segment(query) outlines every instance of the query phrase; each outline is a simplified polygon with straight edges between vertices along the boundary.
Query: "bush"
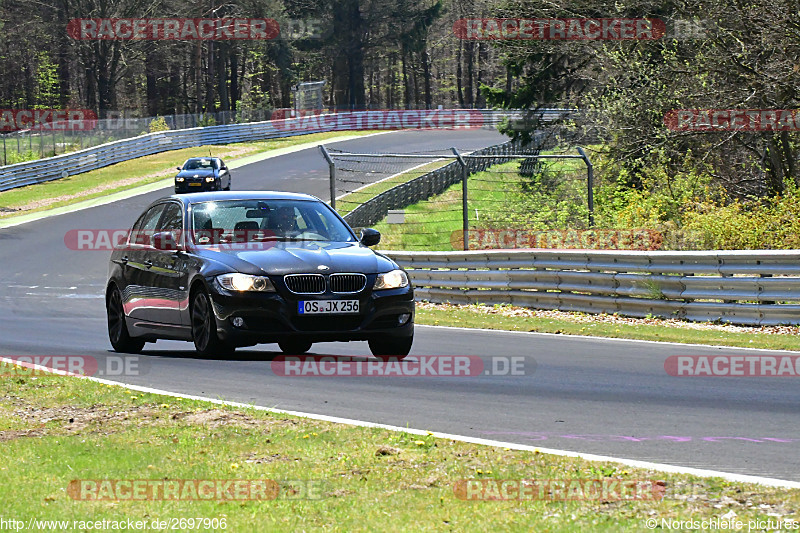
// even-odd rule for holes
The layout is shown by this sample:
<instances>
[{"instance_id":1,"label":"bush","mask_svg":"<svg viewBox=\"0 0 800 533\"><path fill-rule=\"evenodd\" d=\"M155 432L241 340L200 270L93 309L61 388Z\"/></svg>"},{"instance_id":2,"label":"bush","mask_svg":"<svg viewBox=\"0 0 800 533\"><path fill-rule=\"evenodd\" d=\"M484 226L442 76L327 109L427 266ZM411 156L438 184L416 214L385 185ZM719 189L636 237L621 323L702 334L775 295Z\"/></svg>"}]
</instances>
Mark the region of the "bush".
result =
<instances>
[{"instance_id":1,"label":"bush","mask_svg":"<svg viewBox=\"0 0 800 533\"><path fill-rule=\"evenodd\" d=\"M166 122L165 118L160 116L153 119L149 124L148 129L149 133L152 133L171 130Z\"/></svg>"},{"instance_id":2,"label":"bush","mask_svg":"<svg viewBox=\"0 0 800 533\"><path fill-rule=\"evenodd\" d=\"M699 203L693 210L686 212L684 228L696 236L698 247L704 249L795 249L800 248L800 189L791 183L783 195L765 199L743 201L735 200L723 205L719 202L709 201Z\"/></svg>"},{"instance_id":3,"label":"bush","mask_svg":"<svg viewBox=\"0 0 800 533\"><path fill-rule=\"evenodd\" d=\"M217 122L213 116L204 114L200 116L200 117L197 121L197 127L204 127L213 126L217 125Z\"/></svg>"}]
</instances>

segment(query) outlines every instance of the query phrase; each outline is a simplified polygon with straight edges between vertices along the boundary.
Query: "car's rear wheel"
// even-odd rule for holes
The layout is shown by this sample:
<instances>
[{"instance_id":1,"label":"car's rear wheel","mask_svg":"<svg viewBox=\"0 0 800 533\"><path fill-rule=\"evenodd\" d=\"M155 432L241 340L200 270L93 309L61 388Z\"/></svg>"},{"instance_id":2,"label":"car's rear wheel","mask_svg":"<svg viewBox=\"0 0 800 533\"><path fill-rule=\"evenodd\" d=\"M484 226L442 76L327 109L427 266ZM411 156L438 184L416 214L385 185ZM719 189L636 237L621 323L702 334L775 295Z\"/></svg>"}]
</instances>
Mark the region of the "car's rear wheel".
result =
<instances>
[{"instance_id":1,"label":"car's rear wheel","mask_svg":"<svg viewBox=\"0 0 800 533\"><path fill-rule=\"evenodd\" d=\"M371 353L376 357L385 360L391 358L401 360L409 354L413 343L413 336L403 338L370 339L368 342Z\"/></svg>"},{"instance_id":2,"label":"car's rear wheel","mask_svg":"<svg viewBox=\"0 0 800 533\"><path fill-rule=\"evenodd\" d=\"M283 353L289 355L300 355L309 351L313 343L299 339L288 339L279 342L278 345Z\"/></svg>"},{"instance_id":3,"label":"car's rear wheel","mask_svg":"<svg viewBox=\"0 0 800 533\"><path fill-rule=\"evenodd\" d=\"M115 351L122 353L140 353L144 346L145 341L130 336L126 326L124 310L122 303L122 297L118 288L114 287L108 296L107 301L107 316L109 339Z\"/></svg>"},{"instance_id":4,"label":"car's rear wheel","mask_svg":"<svg viewBox=\"0 0 800 533\"><path fill-rule=\"evenodd\" d=\"M204 290L198 290L194 295L192 299L191 310L191 323L193 340L197 352L205 356L222 356L229 355L234 352L236 347L219 339L216 328L216 323L210 299Z\"/></svg>"}]
</instances>

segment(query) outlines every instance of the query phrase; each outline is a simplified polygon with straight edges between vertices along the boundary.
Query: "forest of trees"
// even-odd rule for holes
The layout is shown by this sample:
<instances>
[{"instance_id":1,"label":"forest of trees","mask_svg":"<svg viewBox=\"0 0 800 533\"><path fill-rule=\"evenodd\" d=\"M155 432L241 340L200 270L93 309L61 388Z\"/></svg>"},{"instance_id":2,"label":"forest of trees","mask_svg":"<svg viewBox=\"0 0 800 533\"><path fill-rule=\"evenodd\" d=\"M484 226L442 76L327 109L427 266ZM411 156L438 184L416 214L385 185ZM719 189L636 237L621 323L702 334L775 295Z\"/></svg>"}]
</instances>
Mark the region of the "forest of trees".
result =
<instances>
[{"instance_id":1,"label":"forest of trees","mask_svg":"<svg viewBox=\"0 0 800 533\"><path fill-rule=\"evenodd\" d=\"M394 108L429 108L439 106L481 107L486 103L478 87L495 79L505 79L505 70L489 42L459 41L452 33L453 22L460 17L491 12L487 4L441 0L423 2L374 0L245 0L235 3L216 0L4 0L1 17L5 25L0 50L9 74L0 79L0 106L5 108L66 107L94 109L101 119L113 110L141 116L291 107L291 87L298 82L326 80L326 105L339 109ZM283 30L280 37L269 40L192 40L74 40L66 31L69 20L87 18L186 18L273 18Z\"/></svg>"},{"instance_id":2,"label":"forest of trees","mask_svg":"<svg viewBox=\"0 0 800 533\"><path fill-rule=\"evenodd\" d=\"M622 185L639 188L656 174L675 177L690 167L719 181L733 197L780 195L798 174L797 148L799 123L782 131L675 131L665 127L664 115L675 109L795 110L800 94L800 13L794 0L625 0L619 1L455 0L2 0L0 54L7 75L0 77L0 108L90 108L102 118L112 111L141 116L291 107L291 87L299 82L325 80L325 106L335 109L469 107L565 107L579 110L580 124L599 134ZM285 30L273 40L236 41L204 40L75 40L65 31L72 18L271 17ZM458 19L479 17L516 18L656 18L665 22L667 35L653 40L468 40L457 38L452 27ZM303 26L305 20L318 31L310 35L286 30Z\"/></svg>"}]
</instances>

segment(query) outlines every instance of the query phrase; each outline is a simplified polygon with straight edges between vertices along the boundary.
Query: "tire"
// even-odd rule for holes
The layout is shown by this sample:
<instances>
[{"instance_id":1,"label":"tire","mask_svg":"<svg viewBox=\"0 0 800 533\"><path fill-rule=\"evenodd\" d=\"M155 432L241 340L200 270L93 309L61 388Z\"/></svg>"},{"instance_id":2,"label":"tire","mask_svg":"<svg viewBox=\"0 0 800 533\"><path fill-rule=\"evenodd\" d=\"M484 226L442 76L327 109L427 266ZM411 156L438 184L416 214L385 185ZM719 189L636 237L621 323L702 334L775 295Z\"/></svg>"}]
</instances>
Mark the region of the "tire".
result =
<instances>
[{"instance_id":1,"label":"tire","mask_svg":"<svg viewBox=\"0 0 800 533\"><path fill-rule=\"evenodd\" d=\"M299 339L288 339L279 342L278 344L282 352L287 355L302 355L309 351L313 343Z\"/></svg>"},{"instance_id":2,"label":"tire","mask_svg":"<svg viewBox=\"0 0 800 533\"><path fill-rule=\"evenodd\" d=\"M229 179L228 184L223 190L226 191L230 191L231 189L231 182Z\"/></svg>"},{"instance_id":3,"label":"tire","mask_svg":"<svg viewBox=\"0 0 800 533\"><path fill-rule=\"evenodd\" d=\"M117 287L114 287L108 296L107 301L107 318L109 338L112 346L116 352L123 353L140 353L144 346L145 341L130 336L126 325L121 293Z\"/></svg>"},{"instance_id":4,"label":"tire","mask_svg":"<svg viewBox=\"0 0 800 533\"><path fill-rule=\"evenodd\" d=\"M374 356L384 360L390 358L400 360L404 359L410 352L413 342L413 336L404 338L370 339L368 342L370 350Z\"/></svg>"},{"instance_id":5,"label":"tire","mask_svg":"<svg viewBox=\"0 0 800 533\"><path fill-rule=\"evenodd\" d=\"M232 354L236 347L219 339L216 329L216 322L210 299L205 290L199 290L193 295L190 309L192 336L196 351L203 356L226 356Z\"/></svg>"}]
</instances>

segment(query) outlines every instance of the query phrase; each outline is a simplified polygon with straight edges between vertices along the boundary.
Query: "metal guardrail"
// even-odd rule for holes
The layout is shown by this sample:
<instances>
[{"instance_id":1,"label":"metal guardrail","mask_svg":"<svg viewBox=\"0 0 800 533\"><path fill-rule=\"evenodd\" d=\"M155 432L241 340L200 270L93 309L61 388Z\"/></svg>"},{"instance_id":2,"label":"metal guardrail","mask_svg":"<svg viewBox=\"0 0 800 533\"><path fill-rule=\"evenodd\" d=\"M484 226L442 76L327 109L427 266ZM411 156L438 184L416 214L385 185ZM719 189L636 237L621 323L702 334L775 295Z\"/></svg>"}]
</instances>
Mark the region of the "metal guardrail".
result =
<instances>
[{"instance_id":1,"label":"metal guardrail","mask_svg":"<svg viewBox=\"0 0 800 533\"><path fill-rule=\"evenodd\" d=\"M52 180L93 170L131 159L166 151L212 144L224 144L331 131L346 131L356 129L353 124L331 126L318 119L316 127L309 116L270 121L222 125L154 133L117 141L58 156L0 167L0 191ZM474 113L478 112L483 116L481 127L495 128L503 119L522 116L522 112L497 110L470 110ZM543 121L551 122L564 117L568 110L539 110ZM367 115L371 111L358 111L350 115ZM369 120L363 120L364 127L369 128ZM414 112L398 110L398 114ZM438 110L453 112L462 110ZM431 110L427 113L435 113L437 110Z\"/></svg>"},{"instance_id":2,"label":"metal guardrail","mask_svg":"<svg viewBox=\"0 0 800 533\"><path fill-rule=\"evenodd\" d=\"M407 270L414 285L417 298L440 303L507 303L527 307L591 313L616 313L634 317L657 316L695 321L718 321L747 325L800 324L800 251L691 251L669 252L559 250L537 250L512 251L424 252L383 251Z\"/></svg>"},{"instance_id":3,"label":"metal guardrail","mask_svg":"<svg viewBox=\"0 0 800 533\"><path fill-rule=\"evenodd\" d=\"M52 180L97 169L117 163L144 156L166 151L212 144L222 144L296 135L303 133L316 133L312 131L296 133L281 132L270 122L263 122L166 131L148 134L133 138L117 141L67 154L34 161L10 165L0 168L0 191Z\"/></svg>"}]
</instances>

